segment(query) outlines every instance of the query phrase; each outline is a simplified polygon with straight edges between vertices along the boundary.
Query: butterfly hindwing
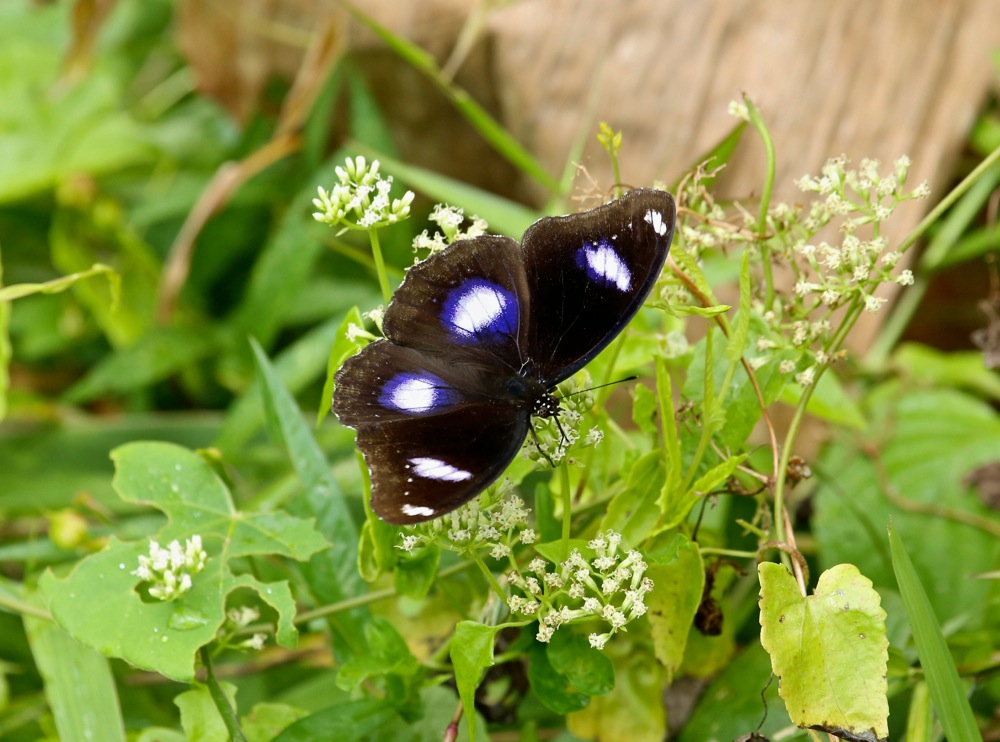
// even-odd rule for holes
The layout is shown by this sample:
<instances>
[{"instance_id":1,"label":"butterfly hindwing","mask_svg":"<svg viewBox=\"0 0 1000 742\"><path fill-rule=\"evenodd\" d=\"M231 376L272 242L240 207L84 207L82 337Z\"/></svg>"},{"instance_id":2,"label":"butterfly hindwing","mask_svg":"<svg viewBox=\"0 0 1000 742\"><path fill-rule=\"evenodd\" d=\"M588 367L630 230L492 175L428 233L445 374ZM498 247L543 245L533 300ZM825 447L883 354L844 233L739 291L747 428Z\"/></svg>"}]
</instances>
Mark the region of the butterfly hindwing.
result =
<instances>
[{"instance_id":1,"label":"butterfly hindwing","mask_svg":"<svg viewBox=\"0 0 1000 742\"><path fill-rule=\"evenodd\" d=\"M500 476L519 450L528 430L529 409L507 405L500 408L484 405L471 405L435 416L418 417L389 423L367 424L358 429L358 444L364 454L372 476L372 509L386 522L397 524L421 522L443 514L469 501Z\"/></svg>"},{"instance_id":2,"label":"butterfly hindwing","mask_svg":"<svg viewBox=\"0 0 1000 742\"><path fill-rule=\"evenodd\" d=\"M542 219L534 224L524 235L523 248L532 316L541 319L531 325L528 346L534 369L549 386L567 378L585 365L619 333L638 310L658 277L667 254L675 224L675 206L671 195L662 191L643 189L630 192L614 202L580 214Z\"/></svg>"}]
</instances>

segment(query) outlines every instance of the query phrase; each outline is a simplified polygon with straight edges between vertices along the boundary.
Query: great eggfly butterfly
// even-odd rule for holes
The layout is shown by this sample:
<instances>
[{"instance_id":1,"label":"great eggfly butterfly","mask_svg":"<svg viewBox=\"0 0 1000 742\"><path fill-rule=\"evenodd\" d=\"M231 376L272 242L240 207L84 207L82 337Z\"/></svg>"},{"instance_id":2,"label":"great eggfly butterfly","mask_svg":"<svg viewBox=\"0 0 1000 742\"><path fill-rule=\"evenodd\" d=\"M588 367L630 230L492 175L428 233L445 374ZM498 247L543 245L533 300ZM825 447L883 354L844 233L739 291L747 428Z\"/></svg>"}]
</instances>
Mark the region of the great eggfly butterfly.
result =
<instances>
[{"instance_id":1,"label":"great eggfly butterfly","mask_svg":"<svg viewBox=\"0 0 1000 742\"><path fill-rule=\"evenodd\" d=\"M435 518L471 500L498 477L516 455L529 431L531 415L554 416L559 411L553 388L588 363L627 325L654 285L669 250L675 222L674 200L667 192L642 188L586 213L540 219L525 232L521 245L507 237L485 236L459 241L410 269L384 314L384 339L372 343L344 363L336 375L333 409L342 423L357 430L357 439L372 474L372 509L387 523L408 524Z\"/></svg>"}]
</instances>

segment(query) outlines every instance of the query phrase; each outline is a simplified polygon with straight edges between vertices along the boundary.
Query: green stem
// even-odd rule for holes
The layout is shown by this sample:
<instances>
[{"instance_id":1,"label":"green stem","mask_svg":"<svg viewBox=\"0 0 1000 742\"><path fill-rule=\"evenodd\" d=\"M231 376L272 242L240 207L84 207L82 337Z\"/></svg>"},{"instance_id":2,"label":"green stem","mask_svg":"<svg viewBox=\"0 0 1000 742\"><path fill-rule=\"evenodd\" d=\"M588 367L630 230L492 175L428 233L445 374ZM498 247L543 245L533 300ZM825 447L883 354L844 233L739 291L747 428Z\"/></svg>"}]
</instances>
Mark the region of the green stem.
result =
<instances>
[{"instance_id":1,"label":"green stem","mask_svg":"<svg viewBox=\"0 0 1000 742\"><path fill-rule=\"evenodd\" d=\"M505 591L500 585L493 574L487 566L478 552L472 554L473 561L478 566L493 590L500 599L506 604L507 596Z\"/></svg>"},{"instance_id":2,"label":"green stem","mask_svg":"<svg viewBox=\"0 0 1000 742\"><path fill-rule=\"evenodd\" d=\"M766 161L766 170L760 205L757 230L760 238L761 256L761 263L764 275L766 290L764 306L770 310L774 302L775 294L770 255L770 249L767 239L767 218L772 197L776 173L776 156L773 141L765 122L759 110L748 97L744 96L744 101L747 107L750 122L754 127L760 136L765 149Z\"/></svg>"},{"instance_id":3,"label":"green stem","mask_svg":"<svg viewBox=\"0 0 1000 742\"><path fill-rule=\"evenodd\" d=\"M380 287L384 301L388 304L391 298L391 290L388 281L385 264L383 258L377 231L373 228L369 233L375 265Z\"/></svg>"},{"instance_id":4,"label":"green stem","mask_svg":"<svg viewBox=\"0 0 1000 742\"><path fill-rule=\"evenodd\" d=\"M0 593L0 607L9 611L9 612L32 617L48 621L52 621L53 617L48 611L20 600L8 594Z\"/></svg>"},{"instance_id":5,"label":"green stem","mask_svg":"<svg viewBox=\"0 0 1000 742\"><path fill-rule=\"evenodd\" d=\"M569 473L567 464L564 461L559 467L563 496L562 543L563 558L567 557L569 553L569 541L571 533L572 493L570 487Z\"/></svg>"},{"instance_id":6,"label":"green stem","mask_svg":"<svg viewBox=\"0 0 1000 742\"><path fill-rule=\"evenodd\" d=\"M212 667L211 656L207 646L200 648L200 654L206 673L206 682L211 697L227 729L231 742L248 742L239 725L238 719L235 712L214 675Z\"/></svg>"}]
</instances>

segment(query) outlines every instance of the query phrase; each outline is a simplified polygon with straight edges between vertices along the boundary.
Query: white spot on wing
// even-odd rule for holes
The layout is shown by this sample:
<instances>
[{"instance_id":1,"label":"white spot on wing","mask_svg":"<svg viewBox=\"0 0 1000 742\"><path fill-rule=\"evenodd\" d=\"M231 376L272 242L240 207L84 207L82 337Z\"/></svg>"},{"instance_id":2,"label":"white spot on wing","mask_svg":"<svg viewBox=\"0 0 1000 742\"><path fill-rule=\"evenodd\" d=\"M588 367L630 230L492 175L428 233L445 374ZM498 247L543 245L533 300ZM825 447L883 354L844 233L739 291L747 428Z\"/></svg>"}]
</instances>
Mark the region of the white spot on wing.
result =
<instances>
[{"instance_id":1,"label":"white spot on wing","mask_svg":"<svg viewBox=\"0 0 1000 742\"><path fill-rule=\"evenodd\" d=\"M500 318L507 309L507 300L499 291L488 285L479 284L471 286L458 297L450 322L459 330L469 335L474 335L488 328Z\"/></svg>"},{"instance_id":2,"label":"white spot on wing","mask_svg":"<svg viewBox=\"0 0 1000 742\"><path fill-rule=\"evenodd\" d=\"M429 379L417 377L405 379L392 390L389 401L393 406L402 411L414 413L423 413L433 408L435 400L435 386Z\"/></svg>"},{"instance_id":3,"label":"white spot on wing","mask_svg":"<svg viewBox=\"0 0 1000 742\"><path fill-rule=\"evenodd\" d=\"M459 469L439 459L428 457L419 457L408 459L412 465L412 472L418 476L439 481L458 482L466 480L473 476L470 472Z\"/></svg>"},{"instance_id":4,"label":"white spot on wing","mask_svg":"<svg viewBox=\"0 0 1000 742\"><path fill-rule=\"evenodd\" d=\"M421 517L434 515L435 511L431 508L406 504L405 504L400 508L405 515Z\"/></svg>"},{"instance_id":5,"label":"white spot on wing","mask_svg":"<svg viewBox=\"0 0 1000 742\"><path fill-rule=\"evenodd\" d=\"M656 233L661 236L665 235L667 231L667 226L663 218L663 216L659 211L648 210L644 216L644 220L651 225Z\"/></svg>"},{"instance_id":6,"label":"white spot on wing","mask_svg":"<svg viewBox=\"0 0 1000 742\"><path fill-rule=\"evenodd\" d=\"M631 285L631 274L626 264L612 246L607 241L603 241L597 245L584 247L584 256L588 272L591 276L608 284L612 284L621 291L628 291Z\"/></svg>"}]
</instances>

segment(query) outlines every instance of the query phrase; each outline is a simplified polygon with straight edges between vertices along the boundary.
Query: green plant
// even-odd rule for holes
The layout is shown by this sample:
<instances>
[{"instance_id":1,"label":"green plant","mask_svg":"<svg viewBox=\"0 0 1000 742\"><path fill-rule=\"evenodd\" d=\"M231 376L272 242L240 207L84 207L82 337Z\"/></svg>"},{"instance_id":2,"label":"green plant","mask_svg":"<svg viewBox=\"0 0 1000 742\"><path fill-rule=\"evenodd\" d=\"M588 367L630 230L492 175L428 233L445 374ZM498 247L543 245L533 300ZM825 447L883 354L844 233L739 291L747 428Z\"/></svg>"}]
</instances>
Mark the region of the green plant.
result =
<instances>
[{"instance_id":1,"label":"green plant","mask_svg":"<svg viewBox=\"0 0 1000 742\"><path fill-rule=\"evenodd\" d=\"M304 147L246 181L202 228L213 249L191 250L184 280L162 291L179 259L173 237L203 201L223 163L268 150L259 133L270 121L241 128L185 85L186 70L165 41L172 6L160 1L116 9L89 72L59 94L19 107L34 87L59 88L58 52L72 23L64 8L11 3L0 8L0 28L18 43L0 44L0 112L21 166L0 173L6 288L0 288L0 400L9 403L9 423L0 436L2 528L0 594L0 737L13 740L99 738L247 740L510 738L662 739L667 721L661 694L679 676L712 680L678 735L681 740L731 739L755 731L784 738L818 738L812 727L909 739L973 739L997 702L995 604L1000 518L979 500L1000 443L999 386L976 354L945 354L897 341L918 293L939 268L988 249L989 224L954 242L982 207L998 177L995 127L979 125L982 162L899 246L886 244L881 225L924 190L906 183L907 164L832 159L818 176L802 178L803 206L774 202L774 149L762 117L749 100L736 102L734 131L672 188L683 208L671 261L650 301L626 332L563 390L571 393L636 373L640 381L568 397L565 440L550 421L538 426L540 443L556 469L531 445L483 498L437 521L404 531L379 521L366 508L366 472L348 432L326 417L336 368L379 330L380 308L417 249L430 251L488 228L518 236L540 213L393 158L393 142L363 79L349 64L333 64L303 129ZM403 58L429 77L491 146L552 194L548 212L566 212L573 167L557 181L417 48L364 19ZM714 174L748 131L768 154L757 209L715 201ZM880 339L860 358L844 350L851 328L865 311L891 312ZM343 98L351 103L350 141L327 157L318 146ZM386 182L383 173L446 206L432 212L441 234L424 232L425 205ZM809 453L799 443L807 417L830 433L823 450ZM599 136L615 168L628 139L604 124ZM909 274L898 263L923 233L932 245ZM55 158L49 137L61 142L118 142ZM899 303L884 305L888 282L904 286ZM136 80L137 57L161 74ZM311 431L301 410L319 407L319 425ZM44 383L52 369L66 369L53 390ZM791 410L787 426L774 422L779 405Z\"/></svg>"}]
</instances>

